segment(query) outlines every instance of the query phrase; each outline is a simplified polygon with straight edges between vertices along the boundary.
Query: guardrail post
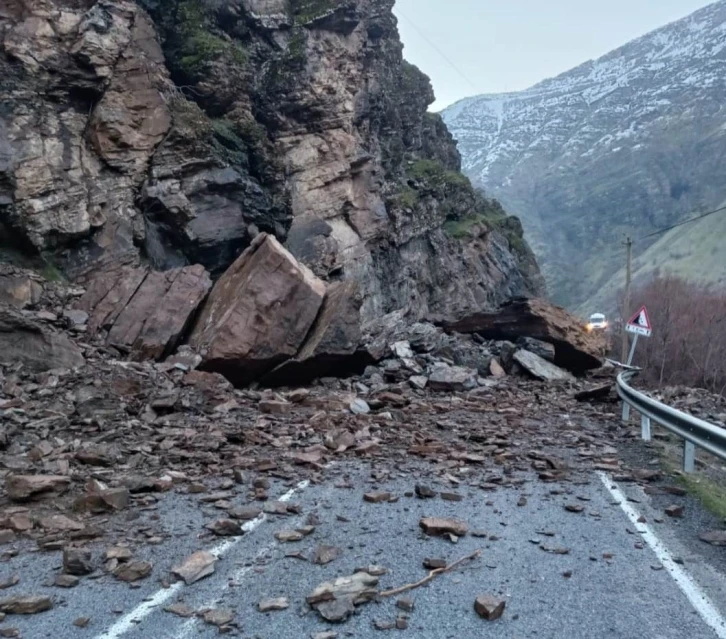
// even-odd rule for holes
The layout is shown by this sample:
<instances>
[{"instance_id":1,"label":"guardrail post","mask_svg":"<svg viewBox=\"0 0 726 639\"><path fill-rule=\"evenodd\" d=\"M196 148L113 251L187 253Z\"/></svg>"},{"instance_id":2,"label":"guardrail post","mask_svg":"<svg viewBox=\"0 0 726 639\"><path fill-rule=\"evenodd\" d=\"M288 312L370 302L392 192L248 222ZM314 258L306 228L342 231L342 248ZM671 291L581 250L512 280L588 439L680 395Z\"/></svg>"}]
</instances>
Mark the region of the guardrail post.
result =
<instances>
[{"instance_id":1,"label":"guardrail post","mask_svg":"<svg viewBox=\"0 0 726 639\"><path fill-rule=\"evenodd\" d=\"M695 456L696 446L691 442L685 439L684 445L683 468L684 472L689 473L693 473L695 470Z\"/></svg>"},{"instance_id":2,"label":"guardrail post","mask_svg":"<svg viewBox=\"0 0 726 639\"><path fill-rule=\"evenodd\" d=\"M622 415L622 421L623 423L627 423L630 419L630 405L626 402L624 400L623 404Z\"/></svg>"},{"instance_id":3,"label":"guardrail post","mask_svg":"<svg viewBox=\"0 0 726 639\"><path fill-rule=\"evenodd\" d=\"M641 429L642 439L645 441L651 441L652 436L651 433L651 418L645 415L641 415Z\"/></svg>"}]
</instances>

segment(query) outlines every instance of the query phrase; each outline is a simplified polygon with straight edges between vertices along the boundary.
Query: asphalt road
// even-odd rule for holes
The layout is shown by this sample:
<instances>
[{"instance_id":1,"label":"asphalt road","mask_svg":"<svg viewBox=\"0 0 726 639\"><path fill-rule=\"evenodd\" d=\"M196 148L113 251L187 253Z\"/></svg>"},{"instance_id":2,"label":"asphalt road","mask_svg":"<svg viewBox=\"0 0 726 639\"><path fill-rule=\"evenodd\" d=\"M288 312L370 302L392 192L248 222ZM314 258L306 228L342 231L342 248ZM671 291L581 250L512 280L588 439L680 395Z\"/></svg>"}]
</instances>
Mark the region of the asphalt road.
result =
<instances>
[{"instance_id":1,"label":"asphalt road","mask_svg":"<svg viewBox=\"0 0 726 639\"><path fill-rule=\"evenodd\" d=\"M170 494L134 522L114 522L116 540L122 541L130 526L160 525L172 536L160 545L138 545L135 555L154 562L153 576L131 587L106 575L86 578L71 591L45 586L61 570L59 553L21 553L2 566L0 578L17 573L22 582L4 594L53 594L56 604L53 610L29 617L9 616L1 626L20 628L23 638L174 639L217 637L220 631L197 618L182 618L164 611L165 606L182 601L195 610L223 607L234 609L237 628L229 634L252 639L306 638L327 630L337 631L339 637L370 637L378 634L374 621L394 621L398 615L396 597L359 606L356 615L343 624L331 626L309 609L304 599L319 583L352 573L358 567L378 564L388 569L379 586L392 588L424 578L423 558L432 557L453 561L481 549L482 557L409 593L415 604L407 631L395 631L419 639L539 638L712 639L726 635L720 615L726 613L726 579L717 564L679 540L676 521L654 522L663 516L637 486L612 487L595 472L581 483L544 484L534 479L519 487L485 491L474 487L460 490L464 501L422 500L408 496L418 479L408 470L394 473L387 481L373 482L369 468L362 466L335 467L319 485L273 485L269 494L288 498L302 507L302 515L291 517L269 516L250 525L248 534L231 540L198 538L204 524L221 513L210 506L199 508L198 496ZM161 584L172 565L198 549L221 548L223 555L213 575L190 586ZM424 516L456 517L467 522L472 530L488 532L485 538L468 535L457 542L422 536L417 522ZM483 621L473 610L474 599L484 593L507 599L505 616L497 622ZM299 526L314 512L321 521L314 533L299 543L277 543L274 532ZM323 567L285 554L299 551L309 558L318 543L341 547L342 556ZM270 597L288 597L289 609L265 614L256 611L259 600ZM400 498L396 503L369 504L362 500L364 492L383 489ZM684 577L677 571L685 571L692 600L707 597L715 608L698 611L676 581ZM87 629L72 625L78 617L91 617ZM625 500L631 519L624 510L618 487L635 501ZM582 513L567 512L567 503L585 506ZM436 490L454 490L451 486L422 481ZM633 509L647 520L647 524L633 523ZM543 547L568 549L568 554L548 553ZM677 558L674 575L668 556Z\"/></svg>"}]
</instances>

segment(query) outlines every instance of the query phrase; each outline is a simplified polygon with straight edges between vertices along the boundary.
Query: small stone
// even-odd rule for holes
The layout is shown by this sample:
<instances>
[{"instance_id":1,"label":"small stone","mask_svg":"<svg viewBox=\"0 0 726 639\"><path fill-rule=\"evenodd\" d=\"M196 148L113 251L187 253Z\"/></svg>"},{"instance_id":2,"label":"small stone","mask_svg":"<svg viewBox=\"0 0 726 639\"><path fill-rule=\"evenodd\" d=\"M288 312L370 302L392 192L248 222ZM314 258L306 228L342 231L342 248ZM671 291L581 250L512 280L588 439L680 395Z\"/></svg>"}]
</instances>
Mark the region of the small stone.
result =
<instances>
[{"instance_id":1,"label":"small stone","mask_svg":"<svg viewBox=\"0 0 726 639\"><path fill-rule=\"evenodd\" d=\"M437 492L433 490L426 486L420 485L415 485L415 493L418 498L423 499L428 499L437 497Z\"/></svg>"},{"instance_id":2,"label":"small stone","mask_svg":"<svg viewBox=\"0 0 726 639\"><path fill-rule=\"evenodd\" d=\"M4 579L0 580L0 589L6 589L12 587L16 585L20 582L20 575L14 574Z\"/></svg>"},{"instance_id":3,"label":"small stone","mask_svg":"<svg viewBox=\"0 0 726 639\"><path fill-rule=\"evenodd\" d=\"M114 546L107 549L105 555L105 560L117 560L121 562L130 560L132 557L132 552L130 548L123 546Z\"/></svg>"},{"instance_id":4,"label":"small stone","mask_svg":"<svg viewBox=\"0 0 726 639\"><path fill-rule=\"evenodd\" d=\"M341 555L342 551L339 547L326 545L321 545L316 548L312 560L313 564L325 565L333 561Z\"/></svg>"},{"instance_id":5,"label":"small stone","mask_svg":"<svg viewBox=\"0 0 726 639\"><path fill-rule=\"evenodd\" d=\"M363 498L365 502L377 504L391 501L392 497L391 493L385 492L374 492L370 493L366 493Z\"/></svg>"},{"instance_id":6,"label":"small stone","mask_svg":"<svg viewBox=\"0 0 726 639\"><path fill-rule=\"evenodd\" d=\"M245 521L250 521L255 519L262 514L262 510L258 508L250 506L236 506L228 511L229 516L234 519Z\"/></svg>"},{"instance_id":7,"label":"small stone","mask_svg":"<svg viewBox=\"0 0 726 639\"><path fill-rule=\"evenodd\" d=\"M73 625L80 628L87 628L90 623L90 618L86 617L79 617L73 621Z\"/></svg>"},{"instance_id":8,"label":"small stone","mask_svg":"<svg viewBox=\"0 0 726 639\"><path fill-rule=\"evenodd\" d=\"M447 564L446 560L443 559L427 558L422 562L425 568L430 570L434 570L446 568Z\"/></svg>"},{"instance_id":9,"label":"small stone","mask_svg":"<svg viewBox=\"0 0 726 639\"><path fill-rule=\"evenodd\" d=\"M489 621L493 621L501 618L504 612L506 604L504 600L488 596L478 596L475 602L475 609L479 616Z\"/></svg>"},{"instance_id":10,"label":"small stone","mask_svg":"<svg viewBox=\"0 0 726 639\"><path fill-rule=\"evenodd\" d=\"M80 583L80 578L76 576L68 574L61 574L56 576L54 583L55 586L65 588L72 588L76 586Z\"/></svg>"},{"instance_id":11,"label":"small stone","mask_svg":"<svg viewBox=\"0 0 726 639\"><path fill-rule=\"evenodd\" d=\"M288 543L301 541L305 536L303 533L297 530L283 530L275 533L275 538L279 541L283 543Z\"/></svg>"},{"instance_id":12,"label":"small stone","mask_svg":"<svg viewBox=\"0 0 726 639\"><path fill-rule=\"evenodd\" d=\"M670 517L677 518L681 518L684 513L684 506L680 505L671 505L665 509L665 514Z\"/></svg>"},{"instance_id":13,"label":"small stone","mask_svg":"<svg viewBox=\"0 0 726 639\"><path fill-rule=\"evenodd\" d=\"M583 506L579 504L569 504L565 506L565 510L569 512L576 513L580 513L584 511L584 506Z\"/></svg>"},{"instance_id":14,"label":"small stone","mask_svg":"<svg viewBox=\"0 0 726 639\"><path fill-rule=\"evenodd\" d=\"M726 530L713 530L709 531L704 531L699 534L699 539L704 542L718 547L726 546Z\"/></svg>"},{"instance_id":15,"label":"small stone","mask_svg":"<svg viewBox=\"0 0 726 639\"><path fill-rule=\"evenodd\" d=\"M463 496L457 493L441 492L440 496L442 500L452 502L459 502L463 501Z\"/></svg>"},{"instance_id":16,"label":"small stone","mask_svg":"<svg viewBox=\"0 0 726 639\"><path fill-rule=\"evenodd\" d=\"M314 633L311 635L311 639L337 639L338 635L336 632L330 631L324 631L326 632Z\"/></svg>"},{"instance_id":17,"label":"small stone","mask_svg":"<svg viewBox=\"0 0 726 639\"><path fill-rule=\"evenodd\" d=\"M395 625L396 629L400 630L404 630L408 628L408 621L405 617L399 616L396 620Z\"/></svg>"},{"instance_id":18,"label":"small stone","mask_svg":"<svg viewBox=\"0 0 726 639\"><path fill-rule=\"evenodd\" d=\"M468 532L468 525L460 520L449 518L424 518L420 520L419 525L427 535L434 536L453 535L457 537L464 537Z\"/></svg>"},{"instance_id":19,"label":"small stone","mask_svg":"<svg viewBox=\"0 0 726 639\"><path fill-rule=\"evenodd\" d=\"M141 561L137 560L122 564L120 564L113 572L114 576L121 581L131 583L148 577L152 570L152 564L147 561Z\"/></svg>"},{"instance_id":20,"label":"small stone","mask_svg":"<svg viewBox=\"0 0 726 639\"><path fill-rule=\"evenodd\" d=\"M185 581L186 585L190 585L203 578L214 573L217 559L214 555L206 551L199 551L186 558L182 563L172 568L172 573Z\"/></svg>"},{"instance_id":21,"label":"small stone","mask_svg":"<svg viewBox=\"0 0 726 639\"><path fill-rule=\"evenodd\" d=\"M234 618L234 612L230 609L221 608L217 609L213 609L206 611L203 615L204 621L208 624L220 627L226 626L232 622Z\"/></svg>"},{"instance_id":22,"label":"small stone","mask_svg":"<svg viewBox=\"0 0 726 639\"><path fill-rule=\"evenodd\" d=\"M280 611L289 608L289 602L287 598L279 598L275 599L264 599L258 603L258 610L264 613L272 611Z\"/></svg>"},{"instance_id":23,"label":"small stone","mask_svg":"<svg viewBox=\"0 0 726 639\"><path fill-rule=\"evenodd\" d=\"M413 599L409 598L402 598L396 601L396 606L400 609L406 612L412 612L414 609L414 603Z\"/></svg>"},{"instance_id":24,"label":"small stone","mask_svg":"<svg viewBox=\"0 0 726 639\"><path fill-rule=\"evenodd\" d=\"M80 576L87 575L93 572L95 568L93 562L92 554L89 550L69 548L63 551L63 569L66 574Z\"/></svg>"},{"instance_id":25,"label":"small stone","mask_svg":"<svg viewBox=\"0 0 726 639\"><path fill-rule=\"evenodd\" d=\"M521 496L518 501L516 506L523 507L527 505L527 499L525 496Z\"/></svg>"},{"instance_id":26,"label":"small stone","mask_svg":"<svg viewBox=\"0 0 726 639\"><path fill-rule=\"evenodd\" d=\"M366 573L373 576L382 576L388 573L388 569L386 567L378 565L368 565L370 566L356 568L356 572L361 572Z\"/></svg>"},{"instance_id":27,"label":"small stone","mask_svg":"<svg viewBox=\"0 0 726 639\"><path fill-rule=\"evenodd\" d=\"M0 529L0 545L8 544L16 540L16 534L13 530L7 529Z\"/></svg>"},{"instance_id":28,"label":"small stone","mask_svg":"<svg viewBox=\"0 0 726 639\"><path fill-rule=\"evenodd\" d=\"M572 577L572 571L566 571L562 573L564 578L566 578L568 579Z\"/></svg>"},{"instance_id":29,"label":"small stone","mask_svg":"<svg viewBox=\"0 0 726 639\"><path fill-rule=\"evenodd\" d=\"M195 615L195 611L191 607L183 603L177 603L171 605L164 608L164 612L165 611L183 618L189 618Z\"/></svg>"},{"instance_id":30,"label":"small stone","mask_svg":"<svg viewBox=\"0 0 726 639\"><path fill-rule=\"evenodd\" d=\"M0 637L7 638L16 638L21 637L20 629L14 628L2 628L0 631Z\"/></svg>"},{"instance_id":31,"label":"small stone","mask_svg":"<svg viewBox=\"0 0 726 639\"><path fill-rule=\"evenodd\" d=\"M204 526L218 536L239 536L243 535L243 531L240 525L236 522L230 519L219 519Z\"/></svg>"},{"instance_id":32,"label":"small stone","mask_svg":"<svg viewBox=\"0 0 726 639\"><path fill-rule=\"evenodd\" d=\"M51 598L46 596L16 596L0 600L0 612L7 614L17 614L26 615L40 613L52 609L53 605Z\"/></svg>"},{"instance_id":33,"label":"small stone","mask_svg":"<svg viewBox=\"0 0 726 639\"><path fill-rule=\"evenodd\" d=\"M391 621L375 620L373 623L375 628L380 631L385 631L394 629L396 626L395 621Z\"/></svg>"},{"instance_id":34,"label":"small stone","mask_svg":"<svg viewBox=\"0 0 726 639\"><path fill-rule=\"evenodd\" d=\"M349 404L349 408L351 412L356 415L365 415L370 413L371 409L368 403L362 399L358 398Z\"/></svg>"}]
</instances>

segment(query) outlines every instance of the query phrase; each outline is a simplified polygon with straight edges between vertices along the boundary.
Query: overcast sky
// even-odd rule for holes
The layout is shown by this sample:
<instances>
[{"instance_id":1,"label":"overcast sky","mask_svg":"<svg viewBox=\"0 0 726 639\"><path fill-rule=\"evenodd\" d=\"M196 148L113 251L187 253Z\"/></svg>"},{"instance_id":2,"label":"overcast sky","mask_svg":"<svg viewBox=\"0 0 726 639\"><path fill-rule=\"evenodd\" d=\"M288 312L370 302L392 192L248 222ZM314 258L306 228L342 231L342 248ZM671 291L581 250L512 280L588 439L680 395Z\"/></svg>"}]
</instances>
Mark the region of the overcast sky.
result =
<instances>
[{"instance_id":1,"label":"overcast sky","mask_svg":"<svg viewBox=\"0 0 726 639\"><path fill-rule=\"evenodd\" d=\"M433 107L437 110L461 98L477 94L522 90L546 78L554 76L590 59L596 58L639 36L711 4L712 0L396 0L396 12L405 49L404 56L431 76L438 100Z\"/></svg>"}]
</instances>

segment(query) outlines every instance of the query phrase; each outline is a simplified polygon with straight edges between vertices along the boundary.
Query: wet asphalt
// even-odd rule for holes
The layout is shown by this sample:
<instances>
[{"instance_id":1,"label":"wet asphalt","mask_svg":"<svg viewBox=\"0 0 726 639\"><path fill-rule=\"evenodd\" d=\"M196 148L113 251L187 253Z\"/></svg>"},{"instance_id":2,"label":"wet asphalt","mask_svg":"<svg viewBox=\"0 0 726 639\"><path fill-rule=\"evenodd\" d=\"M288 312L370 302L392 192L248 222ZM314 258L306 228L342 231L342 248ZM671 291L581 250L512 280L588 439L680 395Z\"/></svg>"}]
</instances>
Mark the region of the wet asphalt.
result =
<instances>
[{"instance_id":1,"label":"wet asphalt","mask_svg":"<svg viewBox=\"0 0 726 639\"><path fill-rule=\"evenodd\" d=\"M2 594L52 594L55 605L51 611L27 617L8 616L0 628L17 627L25 638L154 639L210 638L219 636L219 630L198 618L181 618L163 609L180 601L197 611L216 607L234 610L234 626L228 636L259 639L306 638L331 629L341 637L378 637L376 622L393 622L400 614L395 597L359 606L354 617L336 626L323 621L305 604L305 597L318 585L374 563L388 569L378 587L388 590L426 577L423 558L441 558L451 562L481 549L482 556L408 594L416 606L407 616L408 629L389 632L421 639L537 638L713 639L719 635L704 622L632 524L595 473L582 483L546 484L533 479L518 487L487 491L426 482L432 489L459 492L464 500L457 502L409 497L418 479L408 472L396 473L384 481L374 482L367 466L339 466L318 485L273 484L269 494L278 496L294 491L289 500L301 506L302 514L289 517L267 516L242 537L230 539L211 538L204 533L203 524L223 514L211 506L200 507L197 495L169 494L132 524L137 528L147 521L171 535L160 545L136 545L135 556L154 562L153 576L129 586L99 571L69 591L47 585L61 569L60 553L24 552L1 566L0 578L19 573L22 582ZM726 579L717 563L681 541L676 522L664 519L661 508L635 486L621 486L661 539L724 614L726 610ZM215 548L227 543L213 575L190 586L163 584L172 565L197 550ZM457 541L423 536L418 524L422 516L457 517L483 537L465 536ZM503 618L494 622L483 621L474 611L474 600L484 593L507 601ZM312 535L297 543L278 543L273 533L303 525L312 513L321 521ZM296 552L309 559L318 544L337 546L343 553L324 567L287 554ZM290 608L265 614L256 611L259 600L271 597L288 597ZM399 499L394 503L369 504L363 500L364 492L386 490ZM122 542L128 523L114 521L109 536ZM78 617L91 618L85 629L73 625ZM567 512L566 504L582 504L582 513ZM567 555L546 551L566 548ZM107 545L96 547L98 556Z\"/></svg>"}]
</instances>

